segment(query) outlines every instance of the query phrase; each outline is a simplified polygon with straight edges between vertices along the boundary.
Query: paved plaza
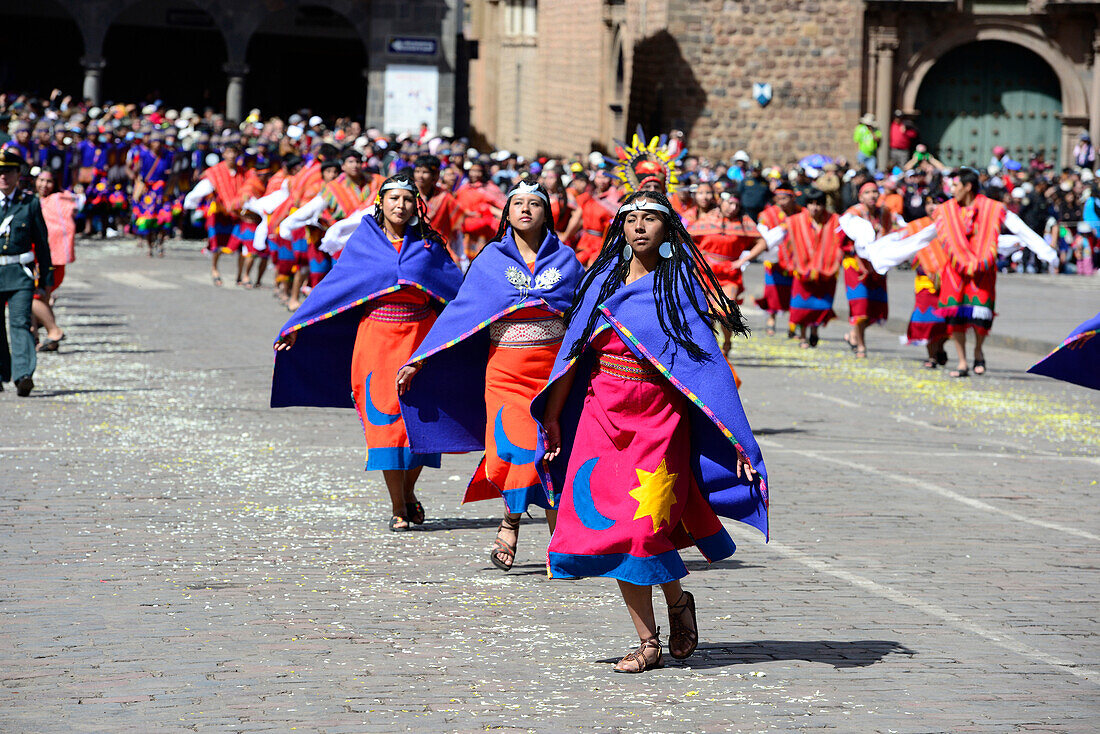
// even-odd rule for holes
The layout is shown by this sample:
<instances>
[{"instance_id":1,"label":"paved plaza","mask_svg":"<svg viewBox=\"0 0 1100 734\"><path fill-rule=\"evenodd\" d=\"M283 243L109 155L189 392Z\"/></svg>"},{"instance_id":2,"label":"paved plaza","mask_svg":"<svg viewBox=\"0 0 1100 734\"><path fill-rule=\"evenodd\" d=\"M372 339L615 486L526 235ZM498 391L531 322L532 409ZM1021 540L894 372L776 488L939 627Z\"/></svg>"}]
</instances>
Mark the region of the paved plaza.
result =
<instances>
[{"instance_id":1,"label":"paved plaza","mask_svg":"<svg viewBox=\"0 0 1100 734\"><path fill-rule=\"evenodd\" d=\"M762 313L750 310L753 338L736 341L732 361L744 382L741 394L771 474L771 539L727 521L739 552L712 567L691 551L686 584L698 601L701 644L693 658L640 676L615 675L611 664L638 644L617 591L609 580L548 581L543 567L547 530L537 517L523 524L516 568L506 575L489 565L488 551L501 509L493 503L458 504L478 456L445 456L443 470L425 470L420 494L430 520L414 533L388 533L389 508L380 476L364 473L362 432L353 410L268 409L272 341L286 315L267 288L253 293L230 285L212 288L198 244L170 242L166 259L147 259L130 240L83 243L59 293L59 319L68 334L59 354L41 356L31 399L0 393L0 732L759 732L1092 732L1100 715L1100 393L1024 373L1039 353L1100 308L1100 277L1002 277L988 376L955 381L919 367L922 349L900 346L896 330L912 301L910 273L890 275L895 323L868 331L871 359L857 362L840 340L843 324L830 324L817 351L764 333Z\"/></svg>"}]
</instances>

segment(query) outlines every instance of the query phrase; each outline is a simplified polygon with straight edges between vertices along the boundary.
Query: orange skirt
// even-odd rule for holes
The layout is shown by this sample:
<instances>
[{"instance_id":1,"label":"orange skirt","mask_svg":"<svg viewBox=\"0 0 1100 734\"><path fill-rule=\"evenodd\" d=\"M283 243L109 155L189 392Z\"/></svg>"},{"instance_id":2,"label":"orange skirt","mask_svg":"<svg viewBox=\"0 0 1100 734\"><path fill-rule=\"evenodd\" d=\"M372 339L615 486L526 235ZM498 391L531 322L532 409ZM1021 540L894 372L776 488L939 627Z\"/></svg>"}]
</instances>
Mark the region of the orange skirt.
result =
<instances>
[{"instance_id":1,"label":"orange skirt","mask_svg":"<svg viewBox=\"0 0 1100 734\"><path fill-rule=\"evenodd\" d=\"M515 312L491 327L494 338L490 347L486 375L486 453L468 488L465 501L503 497L510 513L523 513L533 504L545 508L550 508L535 467L537 427L529 412L532 398L547 384L560 344L564 328L560 318L544 310L531 308Z\"/></svg>"},{"instance_id":2,"label":"orange skirt","mask_svg":"<svg viewBox=\"0 0 1100 734\"><path fill-rule=\"evenodd\" d=\"M396 391L396 373L412 356L437 318L426 294L409 286L371 301L359 325L352 357L351 380L353 397L363 426L367 449L366 470L407 470L422 466L440 467L440 454L414 454L411 450Z\"/></svg>"}]
</instances>

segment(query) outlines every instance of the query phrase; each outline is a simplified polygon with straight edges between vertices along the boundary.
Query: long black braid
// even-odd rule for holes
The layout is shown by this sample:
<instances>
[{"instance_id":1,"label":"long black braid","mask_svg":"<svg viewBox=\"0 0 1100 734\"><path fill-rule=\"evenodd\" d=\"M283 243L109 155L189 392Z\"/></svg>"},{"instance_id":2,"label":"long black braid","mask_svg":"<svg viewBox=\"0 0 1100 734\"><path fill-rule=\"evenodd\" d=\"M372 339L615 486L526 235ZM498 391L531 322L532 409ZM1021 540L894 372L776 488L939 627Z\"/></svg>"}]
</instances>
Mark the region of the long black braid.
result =
<instances>
[{"instance_id":1,"label":"long black braid","mask_svg":"<svg viewBox=\"0 0 1100 734\"><path fill-rule=\"evenodd\" d=\"M621 203L621 207L641 198L647 198L667 208L670 214L662 214L666 228L666 236L672 247L672 258L660 260L654 273L653 292L660 327L673 342L684 349L693 360L702 361L707 353L693 340L691 327L684 319L678 293L683 290L697 314L713 327L716 322L735 334L747 336L749 331L738 305L724 293L710 266L664 195L658 192L638 191L627 196ZM626 242L623 231L625 217L629 212L620 208L608 230L600 253L578 285L573 307L566 317L566 325L572 322L589 288L603 276L597 304L605 301L624 284L631 264L622 255ZM569 358L577 358L589 341L601 314L598 309L593 309L583 332L570 349ZM706 298L699 298L695 285L702 285Z\"/></svg>"},{"instance_id":2,"label":"long black braid","mask_svg":"<svg viewBox=\"0 0 1100 734\"><path fill-rule=\"evenodd\" d=\"M411 169L403 169L386 179L380 188L375 203L375 209L372 216L379 228L385 231L382 205L383 191L387 183L393 182L408 183L412 188L416 210L420 239L430 243L434 242L441 246L446 247L441 235L433 229L427 217L427 207L414 182Z\"/></svg>"}]
</instances>

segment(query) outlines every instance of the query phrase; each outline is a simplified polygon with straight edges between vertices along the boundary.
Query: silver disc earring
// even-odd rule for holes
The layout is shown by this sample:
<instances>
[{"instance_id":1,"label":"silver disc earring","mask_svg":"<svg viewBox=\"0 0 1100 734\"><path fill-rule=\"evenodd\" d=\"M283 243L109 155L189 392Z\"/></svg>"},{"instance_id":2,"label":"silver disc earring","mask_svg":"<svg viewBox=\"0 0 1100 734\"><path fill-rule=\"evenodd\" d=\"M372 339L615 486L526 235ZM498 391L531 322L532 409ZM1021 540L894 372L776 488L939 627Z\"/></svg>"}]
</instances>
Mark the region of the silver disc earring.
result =
<instances>
[{"instance_id":1,"label":"silver disc earring","mask_svg":"<svg viewBox=\"0 0 1100 734\"><path fill-rule=\"evenodd\" d=\"M625 244L623 247L622 254L623 260L629 262L633 257L633 251L629 244Z\"/></svg>"},{"instance_id":2,"label":"silver disc earring","mask_svg":"<svg viewBox=\"0 0 1100 734\"><path fill-rule=\"evenodd\" d=\"M672 256L672 246L670 242L666 241L660 245L659 250L659 255L664 259L670 259Z\"/></svg>"}]
</instances>

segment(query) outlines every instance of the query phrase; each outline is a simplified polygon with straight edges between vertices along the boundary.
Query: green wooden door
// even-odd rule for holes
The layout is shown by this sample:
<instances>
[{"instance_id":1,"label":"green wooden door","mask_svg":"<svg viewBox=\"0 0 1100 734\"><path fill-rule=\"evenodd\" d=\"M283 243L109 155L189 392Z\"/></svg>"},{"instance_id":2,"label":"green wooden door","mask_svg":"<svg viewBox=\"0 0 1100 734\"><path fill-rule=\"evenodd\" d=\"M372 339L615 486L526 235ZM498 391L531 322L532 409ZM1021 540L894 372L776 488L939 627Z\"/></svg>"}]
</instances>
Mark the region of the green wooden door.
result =
<instances>
[{"instance_id":1,"label":"green wooden door","mask_svg":"<svg viewBox=\"0 0 1100 734\"><path fill-rule=\"evenodd\" d=\"M1052 69L1036 54L1018 45L999 41L975 42L953 49L936 63L922 83L917 100L921 138L939 159L949 165L987 165L995 145L1005 146L1011 157L1025 164L1038 152L1043 152L1047 161L1059 161L1061 136L1061 100L1059 83Z\"/></svg>"}]
</instances>

